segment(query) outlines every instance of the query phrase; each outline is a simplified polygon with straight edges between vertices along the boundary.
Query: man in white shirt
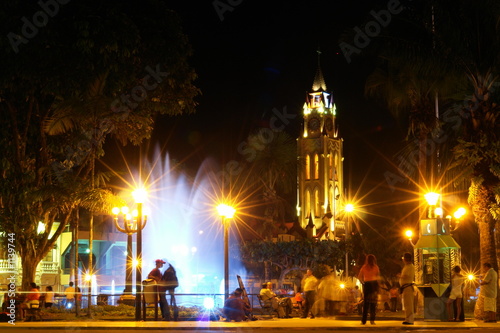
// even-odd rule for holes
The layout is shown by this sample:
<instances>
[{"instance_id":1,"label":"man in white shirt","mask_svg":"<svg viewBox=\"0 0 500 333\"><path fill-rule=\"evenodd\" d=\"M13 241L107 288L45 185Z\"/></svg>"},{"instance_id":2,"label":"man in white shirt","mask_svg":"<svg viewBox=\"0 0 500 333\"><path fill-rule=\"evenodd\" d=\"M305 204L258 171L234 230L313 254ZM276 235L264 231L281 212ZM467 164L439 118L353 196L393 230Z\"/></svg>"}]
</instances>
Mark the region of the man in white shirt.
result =
<instances>
[{"instance_id":1,"label":"man in white shirt","mask_svg":"<svg viewBox=\"0 0 500 333\"><path fill-rule=\"evenodd\" d=\"M399 281L400 285L400 289L402 289L402 299L405 312L405 319L403 325L414 325L414 293L413 284L415 273L412 256L410 253L405 253L403 256L404 266L401 272L400 280Z\"/></svg>"},{"instance_id":2,"label":"man in white shirt","mask_svg":"<svg viewBox=\"0 0 500 333\"><path fill-rule=\"evenodd\" d=\"M306 300L304 312L301 318L306 318L311 312L311 319L316 318L312 310L315 301L318 282L317 278L313 275L312 270L308 269L306 272L306 275L302 281L302 289L305 295Z\"/></svg>"},{"instance_id":3,"label":"man in white shirt","mask_svg":"<svg viewBox=\"0 0 500 333\"><path fill-rule=\"evenodd\" d=\"M483 263L483 269L486 273L483 279L480 283L480 292L484 299L484 307L485 317L484 322L496 323L496 304L497 292L498 276L496 271L492 267L490 263Z\"/></svg>"}]
</instances>

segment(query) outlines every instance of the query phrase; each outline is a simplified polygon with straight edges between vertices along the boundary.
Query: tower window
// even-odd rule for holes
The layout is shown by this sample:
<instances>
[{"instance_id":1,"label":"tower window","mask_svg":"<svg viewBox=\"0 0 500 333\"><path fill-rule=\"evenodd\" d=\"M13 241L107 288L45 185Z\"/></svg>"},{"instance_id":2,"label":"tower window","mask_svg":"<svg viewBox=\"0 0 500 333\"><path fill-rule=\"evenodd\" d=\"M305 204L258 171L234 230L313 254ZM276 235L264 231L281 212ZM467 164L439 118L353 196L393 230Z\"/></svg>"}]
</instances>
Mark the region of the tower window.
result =
<instances>
[{"instance_id":1,"label":"tower window","mask_svg":"<svg viewBox=\"0 0 500 333\"><path fill-rule=\"evenodd\" d=\"M319 179L319 158L318 154L315 154L314 159L314 177L315 179Z\"/></svg>"},{"instance_id":2,"label":"tower window","mask_svg":"<svg viewBox=\"0 0 500 333\"><path fill-rule=\"evenodd\" d=\"M308 180L310 179L310 169L311 165L310 160L310 156L308 155L306 155L305 162L305 179Z\"/></svg>"},{"instance_id":3,"label":"tower window","mask_svg":"<svg viewBox=\"0 0 500 333\"><path fill-rule=\"evenodd\" d=\"M315 217L320 217L322 212L321 209L321 204L319 192L319 189L315 189L314 198L315 202L314 200L315 207L314 211Z\"/></svg>"}]
</instances>

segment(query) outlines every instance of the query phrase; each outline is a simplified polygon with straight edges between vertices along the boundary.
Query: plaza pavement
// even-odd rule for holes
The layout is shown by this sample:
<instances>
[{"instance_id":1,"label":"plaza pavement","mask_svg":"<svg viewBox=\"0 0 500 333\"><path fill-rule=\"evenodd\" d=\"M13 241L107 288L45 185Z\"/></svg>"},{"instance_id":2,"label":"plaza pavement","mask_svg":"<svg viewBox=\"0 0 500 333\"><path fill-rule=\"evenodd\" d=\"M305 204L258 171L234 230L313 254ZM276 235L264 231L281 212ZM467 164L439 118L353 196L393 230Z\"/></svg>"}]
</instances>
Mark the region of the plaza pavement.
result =
<instances>
[{"instance_id":1,"label":"plaza pavement","mask_svg":"<svg viewBox=\"0 0 500 333\"><path fill-rule=\"evenodd\" d=\"M481 321L469 319L463 322L425 321L421 318L417 318L414 325L402 325L402 319L395 316L378 316L375 325L361 325L359 317L349 317L302 319L297 317L290 319L260 319L255 321L237 322L213 321L184 321L170 322L149 320L140 322L133 321L99 320L82 319L82 321L52 321L18 322L14 325L7 323L0 323L0 331L15 331L19 329L52 330L56 331L101 330L130 329L147 330L182 330L186 331L201 330L212 330L235 331L261 329L266 330L278 329L283 331L288 328L292 331L337 330L375 330L380 332L397 330L410 331L435 330L443 331L458 330L468 330L496 332L500 332L500 323L485 323Z\"/></svg>"}]
</instances>

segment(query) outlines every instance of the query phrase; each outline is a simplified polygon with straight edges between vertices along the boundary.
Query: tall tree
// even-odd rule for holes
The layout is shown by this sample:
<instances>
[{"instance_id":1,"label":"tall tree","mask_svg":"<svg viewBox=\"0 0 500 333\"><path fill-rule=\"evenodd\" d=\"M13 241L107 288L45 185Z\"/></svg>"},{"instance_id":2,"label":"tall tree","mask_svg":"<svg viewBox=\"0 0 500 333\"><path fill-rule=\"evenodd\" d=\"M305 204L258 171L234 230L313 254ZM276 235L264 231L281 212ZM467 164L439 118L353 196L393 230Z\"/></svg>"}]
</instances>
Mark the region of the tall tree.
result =
<instances>
[{"instance_id":1,"label":"tall tree","mask_svg":"<svg viewBox=\"0 0 500 333\"><path fill-rule=\"evenodd\" d=\"M151 0L139 3L110 0L103 1L91 0L83 2L54 3L53 7L42 6L42 2L28 4L19 0L1 4L0 12L5 38L0 39L0 114L3 124L0 128L0 143L3 153L0 159L2 175L0 179L0 230L16 235L16 248L22 261L24 289L33 280L37 265L51 248L77 209L81 207L97 212L104 211L111 193L105 187L105 178L94 174L94 160L104 156L103 145L109 134L124 142L139 143L150 135L156 114L177 115L194 111L197 89L192 83L196 76L187 63L191 51L187 39L182 32L178 16L167 8L163 1ZM45 227L43 232L37 231L39 223ZM59 226L52 232L56 221Z\"/></svg>"},{"instance_id":2,"label":"tall tree","mask_svg":"<svg viewBox=\"0 0 500 333\"><path fill-rule=\"evenodd\" d=\"M469 202L480 233L481 263L490 262L498 271L499 245L498 213L500 184L500 152L498 142L499 124L497 120L499 112L498 105L498 82L500 51L499 24L500 20L500 4L496 1L483 0L479 1L462 0L458 1L436 1L430 0L419 3L417 8L410 7L405 17L414 26L421 27L431 38L426 40L432 42L432 52L425 54L403 50L399 46L408 44L402 43L385 44L386 50L395 55L406 54L405 61L418 63L430 57L436 62L442 64L447 74L442 77L451 83L462 96L461 102L448 111L448 118L442 118L443 139L454 145L452 152L455 162L450 168L457 176L456 182L467 180L469 188ZM413 34L408 34L401 39L407 41L414 41ZM481 317L482 306L478 306L476 316Z\"/></svg>"},{"instance_id":3,"label":"tall tree","mask_svg":"<svg viewBox=\"0 0 500 333\"><path fill-rule=\"evenodd\" d=\"M293 216L293 209L288 203L284 196L291 193L295 189L296 181L296 144L294 139L290 135L285 132L274 132L267 128L260 128L249 136L247 150L253 153L245 155L246 159L244 163L245 172L250 175L248 179L258 180L244 186L251 186L259 190L260 200L264 218L257 230L264 238L270 239L276 232L279 226L285 222L287 216Z\"/></svg>"}]
</instances>

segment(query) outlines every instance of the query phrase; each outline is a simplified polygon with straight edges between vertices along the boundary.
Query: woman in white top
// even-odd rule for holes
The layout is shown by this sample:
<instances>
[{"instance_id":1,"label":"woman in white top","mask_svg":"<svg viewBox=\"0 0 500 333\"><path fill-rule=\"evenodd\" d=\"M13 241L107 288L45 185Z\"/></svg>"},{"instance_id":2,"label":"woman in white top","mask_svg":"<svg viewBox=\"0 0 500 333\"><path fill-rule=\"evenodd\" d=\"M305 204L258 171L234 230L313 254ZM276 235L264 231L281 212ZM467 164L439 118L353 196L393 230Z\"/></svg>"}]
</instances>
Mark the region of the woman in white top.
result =
<instances>
[{"instance_id":1,"label":"woman in white top","mask_svg":"<svg viewBox=\"0 0 500 333\"><path fill-rule=\"evenodd\" d=\"M462 286L464 282L464 277L460 272L461 270L459 266L454 266L451 281L451 290L449 298L446 304L449 317L449 321L460 321L461 309L461 303L463 295L462 294ZM454 317L454 310L452 304L456 299L456 308L457 310L456 317Z\"/></svg>"}]
</instances>

